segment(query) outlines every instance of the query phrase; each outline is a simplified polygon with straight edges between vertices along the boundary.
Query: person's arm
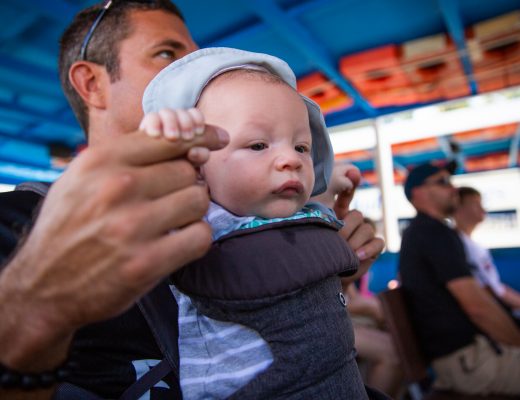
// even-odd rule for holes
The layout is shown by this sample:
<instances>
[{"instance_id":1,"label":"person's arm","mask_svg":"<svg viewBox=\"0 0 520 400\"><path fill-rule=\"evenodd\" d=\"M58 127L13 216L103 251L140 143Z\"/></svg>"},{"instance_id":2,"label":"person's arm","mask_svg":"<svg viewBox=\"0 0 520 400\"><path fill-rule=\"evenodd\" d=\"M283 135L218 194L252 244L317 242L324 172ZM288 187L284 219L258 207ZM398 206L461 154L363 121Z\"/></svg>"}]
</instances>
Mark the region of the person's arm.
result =
<instances>
[{"instance_id":1,"label":"person's arm","mask_svg":"<svg viewBox=\"0 0 520 400\"><path fill-rule=\"evenodd\" d=\"M65 360L72 335L79 327L120 314L165 277L188 262L203 255L211 243L210 227L201 221L209 202L206 188L197 184L194 165L204 162L210 156L201 148L218 149L227 144L228 135L210 126L205 134L190 141L169 142L151 139L139 131L112 139L110 145L89 148L80 154L50 190L33 229L24 244L0 274L0 362L11 369L23 372L39 372L53 369ZM0 397L15 396L15 391L5 391Z\"/></svg>"},{"instance_id":2,"label":"person's arm","mask_svg":"<svg viewBox=\"0 0 520 400\"><path fill-rule=\"evenodd\" d=\"M359 169L351 164L342 164L334 167L329 186L326 192L318 196L313 197L313 201L319 201L335 211L337 218L343 220L345 226L341 229L340 234L348 243L355 252L360 260L360 266L357 273L352 276L341 279L349 284L355 281L365 274L374 261L378 258L384 248L385 244L383 239L375 237L375 232L372 226L364 220L363 214L356 210L349 210L350 204L354 196L355 191L361 180L361 175Z\"/></svg>"},{"instance_id":3,"label":"person's arm","mask_svg":"<svg viewBox=\"0 0 520 400\"><path fill-rule=\"evenodd\" d=\"M447 282L447 287L450 292L456 299L464 311L475 325L497 342L515 346L520 346L520 331L516 326L513 320L506 314L502 308L488 292L482 288L473 277L469 276L455 279Z\"/></svg>"},{"instance_id":4,"label":"person's arm","mask_svg":"<svg viewBox=\"0 0 520 400\"><path fill-rule=\"evenodd\" d=\"M512 308L515 309L520 309L520 293L514 289L504 284L503 285L505 291L501 298L504 302Z\"/></svg>"},{"instance_id":5,"label":"person's arm","mask_svg":"<svg viewBox=\"0 0 520 400\"><path fill-rule=\"evenodd\" d=\"M348 296L348 309L351 314L355 315L368 317L374 320L377 324L381 325L384 324L384 318L381 305L377 297L365 297L360 294L359 291L353 283L347 283L346 288L343 286L343 290ZM344 284L342 278L342 285Z\"/></svg>"},{"instance_id":6,"label":"person's arm","mask_svg":"<svg viewBox=\"0 0 520 400\"><path fill-rule=\"evenodd\" d=\"M363 214L356 210L352 210L347 213L343 219L345 226L340 230L340 234L348 243L355 252L360 261L360 265L356 274L341 279L351 283L361 278L368 270L375 260L379 257L385 246L384 240L375 236L375 232L372 226L368 223L364 221Z\"/></svg>"}]
</instances>

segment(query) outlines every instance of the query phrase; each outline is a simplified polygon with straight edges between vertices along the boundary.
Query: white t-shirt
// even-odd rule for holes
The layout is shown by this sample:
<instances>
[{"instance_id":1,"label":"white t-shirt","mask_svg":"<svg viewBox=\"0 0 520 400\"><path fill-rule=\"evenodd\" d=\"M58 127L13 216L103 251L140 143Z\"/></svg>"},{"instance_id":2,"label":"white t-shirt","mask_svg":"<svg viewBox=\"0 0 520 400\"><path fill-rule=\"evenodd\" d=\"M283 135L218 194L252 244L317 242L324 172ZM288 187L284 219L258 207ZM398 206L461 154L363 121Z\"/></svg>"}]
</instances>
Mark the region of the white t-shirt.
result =
<instances>
[{"instance_id":1,"label":"white t-shirt","mask_svg":"<svg viewBox=\"0 0 520 400\"><path fill-rule=\"evenodd\" d=\"M501 282L500 277L489 250L480 245L463 232L458 232L464 244L467 259L469 263L476 267L472 272L475 277L482 286L488 286L497 296L502 297L505 292L505 287Z\"/></svg>"}]
</instances>

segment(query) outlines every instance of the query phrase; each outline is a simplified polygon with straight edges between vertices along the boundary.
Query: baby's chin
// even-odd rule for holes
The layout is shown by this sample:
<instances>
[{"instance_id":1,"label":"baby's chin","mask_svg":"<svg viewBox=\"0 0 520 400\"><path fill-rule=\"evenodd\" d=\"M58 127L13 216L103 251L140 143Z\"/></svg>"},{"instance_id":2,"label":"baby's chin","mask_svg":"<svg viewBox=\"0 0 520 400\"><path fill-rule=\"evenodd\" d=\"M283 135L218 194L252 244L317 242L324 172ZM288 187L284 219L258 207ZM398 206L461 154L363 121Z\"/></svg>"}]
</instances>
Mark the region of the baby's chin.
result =
<instances>
[{"instance_id":1,"label":"baby's chin","mask_svg":"<svg viewBox=\"0 0 520 400\"><path fill-rule=\"evenodd\" d=\"M264 208L248 214L251 215L266 219L282 218L286 218L292 216L303 208L303 205L298 204L296 205L278 205Z\"/></svg>"}]
</instances>

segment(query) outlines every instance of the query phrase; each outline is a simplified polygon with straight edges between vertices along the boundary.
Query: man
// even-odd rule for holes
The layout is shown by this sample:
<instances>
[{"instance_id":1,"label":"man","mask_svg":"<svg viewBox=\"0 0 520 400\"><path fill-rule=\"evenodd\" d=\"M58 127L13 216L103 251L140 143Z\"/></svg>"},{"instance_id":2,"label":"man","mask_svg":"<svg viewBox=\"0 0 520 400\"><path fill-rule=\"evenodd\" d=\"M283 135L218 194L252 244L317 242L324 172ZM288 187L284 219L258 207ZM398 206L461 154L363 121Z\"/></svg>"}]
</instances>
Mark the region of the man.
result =
<instances>
[{"instance_id":1,"label":"man","mask_svg":"<svg viewBox=\"0 0 520 400\"><path fill-rule=\"evenodd\" d=\"M471 187L458 187L459 202L453 217L456 223L456 227L463 242L467 259L472 268L473 274L481 286L488 289L509 308L513 310L520 309L520 293L502 282L489 250L485 248L471 238L473 231L485 218L485 211L482 205L482 200L480 192Z\"/></svg>"},{"instance_id":2,"label":"man","mask_svg":"<svg viewBox=\"0 0 520 400\"><path fill-rule=\"evenodd\" d=\"M465 393L482 394L496 393L509 394L520 394L520 331L513 321L489 293L483 289L473 277L467 264L463 245L456 231L448 226L446 220L455 210L458 199L457 192L450 182L450 175L453 165L439 166L428 163L417 167L410 172L405 183L405 194L418 213L403 234L399 266L403 287L407 294L414 323L425 355L431 361L436 374L436 387Z\"/></svg>"},{"instance_id":3,"label":"man","mask_svg":"<svg viewBox=\"0 0 520 400\"><path fill-rule=\"evenodd\" d=\"M198 48L190 36L179 12L169 1L160 0L151 2L109 1L104 9L99 5L81 12L63 36L60 61L60 74L65 92L89 140L89 148L78 157L50 190L32 230L17 252L13 252L21 235L30 226L30 219L40 197L34 190L11 192L0 197L0 209L6 210L2 223L1 247L3 260L9 260L0 276L0 373L0 387L31 388L61 377L59 365L68 357L79 362L79 368L68 380L103 397L118 397L163 356L142 312L135 302L165 277L188 262L204 254L210 243L210 229L200 220L207 210L208 200L206 190L196 184L195 167L208 159L210 150L222 148L228 141L227 134L214 127L207 127L205 134L193 138L186 135L175 143L150 139L136 130L142 117L141 99L145 86L167 64ZM367 269L382 249L382 245L364 225L359 213L347 213L352 191L338 198L338 207L349 223L344 233ZM178 391L178 384L170 373L149 394L153 398L173 398ZM31 390L31 399L51 396L51 390ZM18 392L15 388L3 392L0 396L16 398ZM359 180L359 173L353 170L352 175ZM170 324L175 332L176 320Z\"/></svg>"}]
</instances>

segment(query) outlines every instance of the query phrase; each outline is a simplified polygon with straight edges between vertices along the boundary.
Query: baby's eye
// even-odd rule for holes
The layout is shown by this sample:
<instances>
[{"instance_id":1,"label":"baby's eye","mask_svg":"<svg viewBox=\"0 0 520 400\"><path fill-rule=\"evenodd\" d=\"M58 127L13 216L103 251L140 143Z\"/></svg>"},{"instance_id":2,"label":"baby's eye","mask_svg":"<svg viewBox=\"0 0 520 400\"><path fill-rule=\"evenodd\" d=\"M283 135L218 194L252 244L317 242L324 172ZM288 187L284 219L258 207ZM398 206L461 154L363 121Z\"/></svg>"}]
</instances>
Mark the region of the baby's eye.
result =
<instances>
[{"instance_id":1,"label":"baby's eye","mask_svg":"<svg viewBox=\"0 0 520 400\"><path fill-rule=\"evenodd\" d=\"M250 144L250 149L254 151L259 151L263 150L267 148L267 145L264 143L255 143L251 145Z\"/></svg>"},{"instance_id":2,"label":"baby's eye","mask_svg":"<svg viewBox=\"0 0 520 400\"><path fill-rule=\"evenodd\" d=\"M297 145L296 147L295 145L295 150L300 153L305 153L310 151L309 147L305 145Z\"/></svg>"}]
</instances>

